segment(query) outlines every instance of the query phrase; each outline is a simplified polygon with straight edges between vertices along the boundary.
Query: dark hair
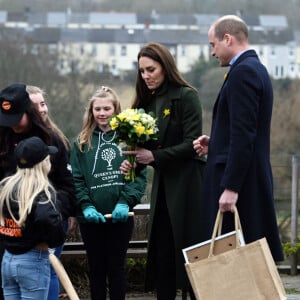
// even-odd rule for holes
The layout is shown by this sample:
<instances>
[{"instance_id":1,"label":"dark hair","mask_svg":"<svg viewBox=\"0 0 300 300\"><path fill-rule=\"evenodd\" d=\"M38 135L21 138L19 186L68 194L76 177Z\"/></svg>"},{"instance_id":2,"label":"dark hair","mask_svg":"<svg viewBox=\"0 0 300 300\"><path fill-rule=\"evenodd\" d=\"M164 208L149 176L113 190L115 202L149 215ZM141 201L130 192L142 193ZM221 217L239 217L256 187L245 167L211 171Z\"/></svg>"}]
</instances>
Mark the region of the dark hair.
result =
<instances>
[{"instance_id":1,"label":"dark hair","mask_svg":"<svg viewBox=\"0 0 300 300\"><path fill-rule=\"evenodd\" d=\"M39 136L45 143L49 145L53 143L53 135L54 137L53 131L46 126L41 117L39 113L35 108L33 103L31 101L29 107L25 113L27 113L30 124L29 136L34 135ZM14 141L15 134L12 128L8 127L4 127L0 126L0 168L2 164L1 157L6 156L9 152L14 151L15 144L14 146L15 140Z\"/></svg>"},{"instance_id":2,"label":"dark hair","mask_svg":"<svg viewBox=\"0 0 300 300\"><path fill-rule=\"evenodd\" d=\"M163 46L162 44L151 42L142 47L138 54L137 58L138 66L140 57L147 57L159 63L162 67L165 73L165 81L166 81L175 86L186 86L190 87L194 89L183 77L180 73L176 65L174 58L167 47ZM146 85L142 77L138 67L136 79L136 94L134 102L132 106L134 108L144 108L149 102L151 97L151 92Z\"/></svg>"},{"instance_id":3,"label":"dark hair","mask_svg":"<svg viewBox=\"0 0 300 300\"><path fill-rule=\"evenodd\" d=\"M58 127L55 123L50 117L49 112L43 120L45 122L46 126L52 130L56 133L63 143L65 147L68 152L71 150L71 146L69 141L68 139L62 131ZM45 91L39 87L31 85L27 85L26 87L26 91L28 92L30 100L32 95L41 94L45 101L47 100ZM49 106L45 103L47 107Z\"/></svg>"}]
</instances>

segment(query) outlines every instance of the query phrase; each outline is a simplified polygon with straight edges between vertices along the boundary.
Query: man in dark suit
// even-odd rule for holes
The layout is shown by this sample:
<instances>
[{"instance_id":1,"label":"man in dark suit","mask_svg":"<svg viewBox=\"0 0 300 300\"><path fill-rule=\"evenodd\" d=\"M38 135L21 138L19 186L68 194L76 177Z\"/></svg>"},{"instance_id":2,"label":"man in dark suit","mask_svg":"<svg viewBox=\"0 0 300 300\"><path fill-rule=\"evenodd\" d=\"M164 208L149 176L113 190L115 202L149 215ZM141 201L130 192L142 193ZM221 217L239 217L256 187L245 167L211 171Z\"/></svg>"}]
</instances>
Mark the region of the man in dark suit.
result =
<instances>
[{"instance_id":1,"label":"man in dark suit","mask_svg":"<svg viewBox=\"0 0 300 300\"><path fill-rule=\"evenodd\" d=\"M248 28L244 21L236 16L228 15L222 17L212 24L208 33L211 55L219 61L221 67L231 66L214 105L211 133L210 137L203 135L194 141L194 148L200 156L208 154L204 187L204 210L203 227L209 239L218 209L224 212L223 228L225 232L233 230L233 218L231 213L235 205L238 209L246 244L266 236L274 259L279 262L284 259L278 229L274 205L272 172L270 162L270 131L273 100L273 91L271 82L266 68L261 64L255 51L249 48L248 39Z\"/></svg>"}]
</instances>

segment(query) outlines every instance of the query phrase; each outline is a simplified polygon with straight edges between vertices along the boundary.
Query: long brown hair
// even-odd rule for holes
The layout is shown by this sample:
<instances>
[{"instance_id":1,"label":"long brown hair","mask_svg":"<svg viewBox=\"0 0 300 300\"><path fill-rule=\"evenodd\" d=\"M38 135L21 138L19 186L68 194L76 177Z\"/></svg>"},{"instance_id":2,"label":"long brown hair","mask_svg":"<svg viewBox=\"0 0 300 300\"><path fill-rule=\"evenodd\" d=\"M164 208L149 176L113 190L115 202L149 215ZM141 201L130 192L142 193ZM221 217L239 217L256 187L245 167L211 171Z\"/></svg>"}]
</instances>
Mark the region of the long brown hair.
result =
<instances>
[{"instance_id":1,"label":"long brown hair","mask_svg":"<svg viewBox=\"0 0 300 300\"><path fill-rule=\"evenodd\" d=\"M177 86L186 86L196 90L196 89L189 84L183 77L177 68L175 60L168 48L163 45L159 43L151 42L142 47L138 54L137 59L139 64L140 57L147 57L159 63L162 67L164 71L165 75L165 80L172 85ZM150 100L151 92L146 85L141 75L141 73L138 68L136 79L136 94L132 108L144 108L148 104Z\"/></svg>"},{"instance_id":2,"label":"long brown hair","mask_svg":"<svg viewBox=\"0 0 300 300\"><path fill-rule=\"evenodd\" d=\"M70 151L71 147L70 143L66 136L65 135L52 120L49 115L49 113L48 113L45 120L44 121L47 127L50 128L56 133L63 143L67 151ZM32 94L41 94L46 101L46 94L44 90L39 87L30 85L28 85L26 86L26 90L28 93L30 98L31 93Z\"/></svg>"}]
</instances>

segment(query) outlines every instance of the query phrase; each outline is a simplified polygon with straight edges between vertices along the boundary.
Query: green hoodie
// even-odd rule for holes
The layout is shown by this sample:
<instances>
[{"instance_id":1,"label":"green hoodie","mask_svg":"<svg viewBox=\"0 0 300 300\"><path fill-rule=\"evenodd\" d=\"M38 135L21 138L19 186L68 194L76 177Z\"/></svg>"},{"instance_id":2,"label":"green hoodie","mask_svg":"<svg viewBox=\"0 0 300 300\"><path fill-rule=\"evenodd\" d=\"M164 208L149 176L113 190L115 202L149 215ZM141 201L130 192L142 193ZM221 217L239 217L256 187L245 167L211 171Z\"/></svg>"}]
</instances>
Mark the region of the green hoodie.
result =
<instances>
[{"instance_id":1,"label":"green hoodie","mask_svg":"<svg viewBox=\"0 0 300 300\"><path fill-rule=\"evenodd\" d=\"M93 133L91 143L92 147L87 152L87 145L84 145L83 152L80 152L77 139L74 143L71 152L71 164L75 187L76 201L79 222L86 222L82 216L82 210L87 207L92 205L102 214L112 213L117 203L123 203L129 205L131 210L140 200L144 194L146 185L146 167L139 173L134 182L125 181L124 176L119 168L122 162L126 157L122 154L122 150L118 144L114 142L116 131L103 132L97 129Z\"/></svg>"}]
</instances>

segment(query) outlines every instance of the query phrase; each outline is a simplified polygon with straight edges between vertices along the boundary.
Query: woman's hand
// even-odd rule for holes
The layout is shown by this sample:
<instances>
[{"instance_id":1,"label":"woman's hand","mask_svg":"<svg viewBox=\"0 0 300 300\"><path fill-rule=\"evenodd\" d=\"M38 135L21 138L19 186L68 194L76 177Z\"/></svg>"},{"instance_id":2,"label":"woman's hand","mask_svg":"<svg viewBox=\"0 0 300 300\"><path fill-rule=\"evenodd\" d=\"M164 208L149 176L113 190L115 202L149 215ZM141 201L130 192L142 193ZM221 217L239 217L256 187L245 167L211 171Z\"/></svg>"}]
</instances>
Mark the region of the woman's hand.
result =
<instances>
[{"instance_id":1,"label":"woman's hand","mask_svg":"<svg viewBox=\"0 0 300 300\"><path fill-rule=\"evenodd\" d=\"M207 154L208 152L208 150L209 136L205 135L200 136L200 137L193 141L193 145L194 149L199 156L202 156Z\"/></svg>"},{"instance_id":2,"label":"woman's hand","mask_svg":"<svg viewBox=\"0 0 300 300\"><path fill-rule=\"evenodd\" d=\"M128 155L135 155L136 157L136 162L147 165L154 161L154 157L152 153L153 152L144 148L141 148L137 147L136 150L132 151L122 151L123 154ZM128 164L127 165L128 167Z\"/></svg>"}]
</instances>

